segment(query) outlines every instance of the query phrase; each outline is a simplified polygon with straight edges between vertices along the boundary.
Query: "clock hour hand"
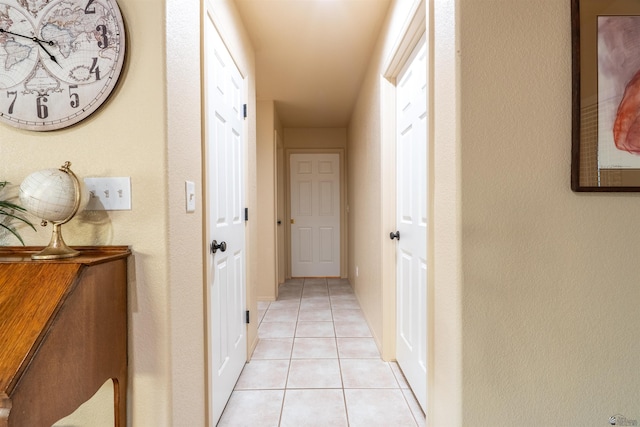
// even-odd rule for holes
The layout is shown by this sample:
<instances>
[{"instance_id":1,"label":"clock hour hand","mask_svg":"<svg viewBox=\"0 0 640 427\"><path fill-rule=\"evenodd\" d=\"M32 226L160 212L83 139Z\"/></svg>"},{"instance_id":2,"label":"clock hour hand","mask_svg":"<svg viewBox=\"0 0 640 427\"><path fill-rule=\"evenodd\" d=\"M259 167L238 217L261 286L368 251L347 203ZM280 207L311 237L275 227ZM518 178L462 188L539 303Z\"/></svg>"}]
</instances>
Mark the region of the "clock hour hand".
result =
<instances>
[{"instance_id":1,"label":"clock hour hand","mask_svg":"<svg viewBox=\"0 0 640 427\"><path fill-rule=\"evenodd\" d=\"M41 41L35 38L34 39L34 40L46 53L52 61L62 68L62 67L58 62L56 58L48 51Z\"/></svg>"}]
</instances>

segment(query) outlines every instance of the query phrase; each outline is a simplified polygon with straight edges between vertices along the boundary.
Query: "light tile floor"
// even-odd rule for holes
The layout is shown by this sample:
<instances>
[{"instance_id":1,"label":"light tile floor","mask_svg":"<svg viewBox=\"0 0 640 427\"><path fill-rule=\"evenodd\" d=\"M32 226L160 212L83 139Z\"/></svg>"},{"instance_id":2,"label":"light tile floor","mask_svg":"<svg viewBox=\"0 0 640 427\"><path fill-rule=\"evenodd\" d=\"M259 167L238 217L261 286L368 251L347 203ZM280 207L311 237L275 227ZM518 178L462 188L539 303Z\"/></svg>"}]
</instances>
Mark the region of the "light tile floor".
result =
<instances>
[{"instance_id":1,"label":"light tile floor","mask_svg":"<svg viewBox=\"0 0 640 427\"><path fill-rule=\"evenodd\" d=\"M278 301L270 303L259 303L259 341L251 361L246 365L217 426L283 427L288 426L349 427L394 427L425 426L425 417L414 397L396 363L381 360L379 352L351 287L345 279L299 279L288 281L280 287Z\"/></svg>"}]
</instances>

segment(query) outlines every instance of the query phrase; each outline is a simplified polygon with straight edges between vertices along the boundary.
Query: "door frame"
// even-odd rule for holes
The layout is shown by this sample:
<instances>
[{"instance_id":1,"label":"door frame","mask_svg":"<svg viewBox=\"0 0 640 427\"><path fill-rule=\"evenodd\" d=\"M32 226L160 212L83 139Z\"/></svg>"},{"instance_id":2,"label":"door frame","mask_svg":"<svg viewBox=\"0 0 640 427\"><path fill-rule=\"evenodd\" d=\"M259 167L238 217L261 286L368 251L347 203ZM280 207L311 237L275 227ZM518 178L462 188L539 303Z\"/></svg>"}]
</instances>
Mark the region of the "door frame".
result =
<instances>
[{"instance_id":1,"label":"door frame","mask_svg":"<svg viewBox=\"0 0 640 427\"><path fill-rule=\"evenodd\" d=\"M433 41L432 4L427 5L426 0L413 0L409 17L383 67L384 72L381 81L381 126L382 140L387 142L382 144L381 158L396 159L396 133L397 129L396 116L396 80L405 65L411 58L412 52L425 34L430 67L427 71L427 81L430 97L427 101L429 112L428 121L433 124ZM383 181L381 189L381 232L388 243L382 245L381 252L382 266L382 318L383 327L381 355L384 360L395 360L396 354L397 303L396 298L396 244L388 238L390 231L396 230L396 161L381 162L381 176L388 177ZM427 377L427 415L432 412L434 367L433 363L434 339L433 326L434 300L433 296L434 268L429 268L427 279ZM428 221L427 230L433 230L434 213L433 198L433 161L434 157L433 144L429 144L427 150L429 174L427 178L430 195L427 201ZM428 266L434 266L433 253L434 241L432 232L427 238ZM428 141L433 141L433 126L429 126L427 135Z\"/></svg>"},{"instance_id":2,"label":"door frame","mask_svg":"<svg viewBox=\"0 0 640 427\"><path fill-rule=\"evenodd\" d=\"M286 217L285 204L286 206L285 175L285 156L284 143L282 137L277 130L274 130L274 151L275 155L274 166L274 173L275 196L276 242L276 290L275 295L277 300L279 285L285 282L288 263L286 255L286 248L290 246L286 243L286 226L285 228Z\"/></svg>"},{"instance_id":3,"label":"door frame","mask_svg":"<svg viewBox=\"0 0 640 427\"><path fill-rule=\"evenodd\" d=\"M286 250L285 258L286 278L292 278L291 261L291 206L290 163L292 154L338 154L340 165L340 201L341 205L340 216L340 277L346 279L348 270L347 245L348 226L347 221L347 196L346 173L346 156L345 149L341 148L313 149L315 148L285 148L285 158L283 170L284 174L285 194L285 211L286 217L283 221L285 226L285 234L284 239Z\"/></svg>"}]
</instances>

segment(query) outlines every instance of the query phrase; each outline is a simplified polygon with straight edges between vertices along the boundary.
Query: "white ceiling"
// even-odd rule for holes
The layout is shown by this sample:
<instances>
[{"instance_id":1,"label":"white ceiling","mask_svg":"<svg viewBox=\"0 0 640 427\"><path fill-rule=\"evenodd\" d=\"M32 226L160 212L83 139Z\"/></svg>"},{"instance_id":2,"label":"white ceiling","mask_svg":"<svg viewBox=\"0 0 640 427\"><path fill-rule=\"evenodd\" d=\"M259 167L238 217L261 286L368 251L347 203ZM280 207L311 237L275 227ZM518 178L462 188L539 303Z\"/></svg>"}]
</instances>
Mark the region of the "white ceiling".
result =
<instances>
[{"instance_id":1,"label":"white ceiling","mask_svg":"<svg viewBox=\"0 0 640 427\"><path fill-rule=\"evenodd\" d=\"M347 127L362 80L391 0L234 0L255 49L257 100L275 100L278 113L284 127Z\"/></svg>"}]
</instances>

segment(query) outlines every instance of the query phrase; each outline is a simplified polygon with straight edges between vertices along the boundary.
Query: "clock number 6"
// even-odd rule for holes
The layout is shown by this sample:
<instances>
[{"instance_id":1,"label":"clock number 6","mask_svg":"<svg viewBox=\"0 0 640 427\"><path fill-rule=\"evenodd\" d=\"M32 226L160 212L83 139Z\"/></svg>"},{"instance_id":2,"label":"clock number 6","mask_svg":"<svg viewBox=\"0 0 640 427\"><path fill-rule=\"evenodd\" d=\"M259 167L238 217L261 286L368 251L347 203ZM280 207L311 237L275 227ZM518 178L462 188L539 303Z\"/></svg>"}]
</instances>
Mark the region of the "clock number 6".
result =
<instances>
[{"instance_id":1,"label":"clock number 6","mask_svg":"<svg viewBox=\"0 0 640 427\"><path fill-rule=\"evenodd\" d=\"M13 114L14 108L15 103L17 99L17 96L18 92L16 91L8 91L7 94L8 99L9 97L10 99L13 94L13 100L10 105L8 110L8 114Z\"/></svg>"},{"instance_id":2,"label":"clock number 6","mask_svg":"<svg viewBox=\"0 0 640 427\"><path fill-rule=\"evenodd\" d=\"M36 103L37 105L37 114L38 118L42 119L46 119L48 116L48 107L44 104L49 100L44 96L38 96Z\"/></svg>"}]
</instances>

